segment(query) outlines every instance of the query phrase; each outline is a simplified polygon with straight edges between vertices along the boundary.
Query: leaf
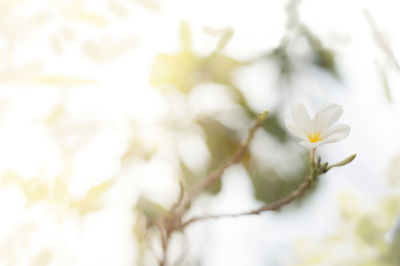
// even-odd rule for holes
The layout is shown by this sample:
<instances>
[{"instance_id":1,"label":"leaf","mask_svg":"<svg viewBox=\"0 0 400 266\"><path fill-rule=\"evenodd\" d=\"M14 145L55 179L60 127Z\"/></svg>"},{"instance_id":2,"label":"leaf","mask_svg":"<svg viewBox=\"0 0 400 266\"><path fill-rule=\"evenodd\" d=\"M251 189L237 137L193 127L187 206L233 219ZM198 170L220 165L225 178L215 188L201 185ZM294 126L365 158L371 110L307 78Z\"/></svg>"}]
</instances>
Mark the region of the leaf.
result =
<instances>
[{"instance_id":1,"label":"leaf","mask_svg":"<svg viewBox=\"0 0 400 266\"><path fill-rule=\"evenodd\" d=\"M270 114L268 115L268 119L264 122L262 127L265 130L276 139L281 142L285 142L286 141L288 136L286 130L282 127L280 122L279 121L277 114L276 113L274 114Z\"/></svg>"},{"instance_id":2,"label":"leaf","mask_svg":"<svg viewBox=\"0 0 400 266\"><path fill-rule=\"evenodd\" d=\"M88 200L94 200L98 198L99 197L110 188L114 181L113 180L109 180L104 182L103 182L98 185L91 188L89 190L85 198Z\"/></svg>"},{"instance_id":3,"label":"leaf","mask_svg":"<svg viewBox=\"0 0 400 266\"><path fill-rule=\"evenodd\" d=\"M233 36L234 32L235 31L231 28L230 27L226 28L219 28L221 29L214 28L207 26L206 25L203 29L205 33L211 36L215 37L215 36L219 37L219 41L217 45L216 50L218 52L222 52L228 43L229 43Z\"/></svg>"},{"instance_id":4,"label":"leaf","mask_svg":"<svg viewBox=\"0 0 400 266\"><path fill-rule=\"evenodd\" d=\"M172 55L162 54L157 55L152 64L150 74L150 83L154 86L162 89L165 88L165 85L175 85L179 92L185 93L189 92L198 82L198 78L197 73L198 67L200 60L195 54L190 51L183 51L176 55Z\"/></svg>"},{"instance_id":5,"label":"leaf","mask_svg":"<svg viewBox=\"0 0 400 266\"><path fill-rule=\"evenodd\" d=\"M24 183L21 189L26 199L26 203L25 206L27 209L29 208L35 203L40 200L44 200L48 198L50 190L48 184L38 178L32 178L24 182Z\"/></svg>"},{"instance_id":6,"label":"leaf","mask_svg":"<svg viewBox=\"0 0 400 266\"><path fill-rule=\"evenodd\" d=\"M47 115L44 120L44 121L46 125L51 125L55 123L61 119L61 118L65 113L65 111L64 106L60 105L56 105Z\"/></svg>"},{"instance_id":7,"label":"leaf","mask_svg":"<svg viewBox=\"0 0 400 266\"><path fill-rule=\"evenodd\" d=\"M100 197L110 188L113 183L112 179L111 181L106 181L98 185L91 188L90 188L88 192L84 198L80 200L76 200L72 201L71 206L75 208L79 211L81 215L84 215L90 212L97 210L101 207Z\"/></svg>"},{"instance_id":8,"label":"leaf","mask_svg":"<svg viewBox=\"0 0 400 266\"><path fill-rule=\"evenodd\" d=\"M185 166L183 162L181 162L181 169L186 182L190 186L198 182L202 179L205 178L214 171L222 166L222 164L232 157L240 143L235 131L230 129L217 120L210 118L206 118L198 121L205 134L206 142L212 158L205 172L195 173ZM206 190L210 193L216 194L221 190L221 180L218 180Z\"/></svg>"},{"instance_id":9,"label":"leaf","mask_svg":"<svg viewBox=\"0 0 400 266\"><path fill-rule=\"evenodd\" d=\"M71 203L72 199L67 187L64 181L61 176L56 176L53 184L53 188L51 197L49 199L50 202L60 205L67 206Z\"/></svg>"},{"instance_id":10,"label":"leaf","mask_svg":"<svg viewBox=\"0 0 400 266\"><path fill-rule=\"evenodd\" d=\"M159 204L142 196L138 199L135 209L141 214L143 214L146 219L146 228L148 228L154 225L156 219L158 219L165 216L168 212L168 210L163 207ZM143 220L139 222L143 223Z\"/></svg>"},{"instance_id":11,"label":"leaf","mask_svg":"<svg viewBox=\"0 0 400 266\"><path fill-rule=\"evenodd\" d=\"M212 157L212 161L209 167L210 170L214 170L220 167L222 163L226 161L231 158L240 144L240 140L237 135L237 133L233 130L224 125L219 121L212 118L206 118L198 121L205 134L206 142L208 146L210 153Z\"/></svg>"},{"instance_id":12,"label":"leaf","mask_svg":"<svg viewBox=\"0 0 400 266\"><path fill-rule=\"evenodd\" d=\"M240 66L245 65L245 63L237 60L222 53L218 52L214 52L209 56L204 59L204 63L202 64L202 68L201 70L203 74L201 76L209 77L210 80L214 82L230 86L232 86L232 80L235 70Z\"/></svg>"},{"instance_id":13,"label":"leaf","mask_svg":"<svg viewBox=\"0 0 400 266\"><path fill-rule=\"evenodd\" d=\"M358 222L356 226L356 234L368 245L374 246L378 244L383 240L383 238L385 231L381 227L377 225L371 217L364 215Z\"/></svg>"},{"instance_id":14,"label":"leaf","mask_svg":"<svg viewBox=\"0 0 400 266\"><path fill-rule=\"evenodd\" d=\"M252 181L255 195L255 198L265 203L270 203L286 196L290 194L304 179L306 170L304 169L300 169L296 171L297 175L283 178L274 169L258 163L252 158L248 159L250 160L244 161L244 165Z\"/></svg>"},{"instance_id":15,"label":"leaf","mask_svg":"<svg viewBox=\"0 0 400 266\"><path fill-rule=\"evenodd\" d=\"M232 86L232 77L237 67L247 64L245 62L241 62L225 55L218 50L223 48L230 39L233 32L228 30L228 32L224 34L216 51L205 57L196 54L192 48L192 39L189 26L186 21L182 21L180 25L180 35L182 51L175 55L159 54L154 58L150 73L150 83L154 86L167 92L171 89L171 85L175 86L178 91L183 93L187 93L195 86L202 82L214 82Z\"/></svg>"},{"instance_id":16,"label":"leaf","mask_svg":"<svg viewBox=\"0 0 400 266\"><path fill-rule=\"evenodd\" d=\"M317 66L325 70L331 74L336 77L338 77L338 74L336 68L335 52L331 49L323 48L324 47L317 49L314 51L315 55L314 62Z\"/></svg>"},{"instance_id":17,"label":"leaf","mask_svg":"<svg viewBox=\"0 0 400 266\"><path fill-rule=\"evenodd\" d=\"M229 28L224 31L223 35L222 35L217 47L217 51L221 51L225 48L232 38L234 33L233 29Z\"/></svg>"},{"instance_id":18,"label":"leaf","mask_svg":"<svg viewBox=\"0 0 400 266\"><path fill-rule=\"evenodd\" d=\"M191 171L182 161L181 164L181 169L183 178L188 186L191 187L197 183L201 180L207 177L209 173L208 174L204 172L200 173L198 173ZM219 193L221 189L221 185L222 183L220 179L216 181L206 189L206 191L214 195Z\"/></svg>"},{"instance_id":19,"label":"leaf","mask_svg":"<svg viewBox=\"0 0 400 266\"><path fill-rule=\"evenodd\" d=\"M270 59L275 62L278 66L280 70L280 74L279 74L281 79L285 78L286 79L290 79L295 69L294 64L292 60L288 54L286 49L286 45L281 45L272 51L271 53L267 54L267 59Z\"/></svg>"}]
</instances>

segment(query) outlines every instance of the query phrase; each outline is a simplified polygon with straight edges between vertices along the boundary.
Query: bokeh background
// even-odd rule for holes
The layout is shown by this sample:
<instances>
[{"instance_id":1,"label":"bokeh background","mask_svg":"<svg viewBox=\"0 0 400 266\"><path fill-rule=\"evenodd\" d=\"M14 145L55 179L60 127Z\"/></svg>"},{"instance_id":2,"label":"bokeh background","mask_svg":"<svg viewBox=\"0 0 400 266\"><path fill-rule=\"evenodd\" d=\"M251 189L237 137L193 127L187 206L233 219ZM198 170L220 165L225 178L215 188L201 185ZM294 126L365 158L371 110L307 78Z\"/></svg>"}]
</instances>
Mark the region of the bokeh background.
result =
<instances>
[{"instance_id":1,"label":"bokeh background","mask_svg":"<svg viewBox=\"0 0 400 266\"><path fill-rule=\"evenodd\" d=\"M252 209L286 195L302 181L307 170L308 152L285 130L284 121L293 102L303 102L312 113L325 103L336 103L345 107L341 122L351 125L351 135L341 142L324 146L318 151L324 160L333 163L354 153L358 155L354 162L323 175L315 188L302 199L278 212L251 217L229 218L196 223L174 239L170 257L172 265L332 266L337 265L400 266L400 162L400 67L397 60L400 56L399 3L395 1L295 0L283 1L167 0L0 0L0 265L64 266L156 265L156 257L160 253L151 219L167 211L178 198L180 181L189 187L230 158L243 138L257 113L268 109L269 116L257 134L243 162L230 168L222 179L193 203L189 215L235 213Z\"/></svg>"}]
</instances>

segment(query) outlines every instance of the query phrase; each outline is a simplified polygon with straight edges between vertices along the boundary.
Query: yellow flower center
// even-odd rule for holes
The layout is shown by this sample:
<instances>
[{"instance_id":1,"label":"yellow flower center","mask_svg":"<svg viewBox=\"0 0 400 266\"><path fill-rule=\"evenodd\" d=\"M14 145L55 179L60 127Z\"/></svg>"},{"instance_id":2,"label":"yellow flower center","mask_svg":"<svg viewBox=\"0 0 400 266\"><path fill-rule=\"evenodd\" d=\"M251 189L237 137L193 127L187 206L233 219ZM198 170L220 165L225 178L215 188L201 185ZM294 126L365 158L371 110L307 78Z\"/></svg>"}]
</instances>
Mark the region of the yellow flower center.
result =
<instances>
[{"instance_id":1,"label":"yellow flower center","mask_svg":"<svg viewBox=\"0 0 400 266\"><path fill-rule=\"evenodd\" d=\"M312 133L307 136L310 142L313 143L317 142L322 140L322 138L319 132L314 132L316 133Z\"/></svg>"}]
</instances>

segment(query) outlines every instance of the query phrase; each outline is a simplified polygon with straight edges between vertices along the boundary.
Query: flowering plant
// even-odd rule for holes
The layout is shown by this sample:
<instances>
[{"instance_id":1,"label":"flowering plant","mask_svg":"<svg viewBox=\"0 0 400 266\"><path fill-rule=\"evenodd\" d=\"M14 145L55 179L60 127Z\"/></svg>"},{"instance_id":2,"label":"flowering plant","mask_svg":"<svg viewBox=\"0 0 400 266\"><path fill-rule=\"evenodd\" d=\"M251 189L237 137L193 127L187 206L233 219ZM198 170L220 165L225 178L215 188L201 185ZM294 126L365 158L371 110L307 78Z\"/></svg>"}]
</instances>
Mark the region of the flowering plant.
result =
<instances>
[{"instance_id":1,"label":"flowering plant","mask_svg":"<svg viewBox=\"0 0 400 266\"><path fill-rule=\"evenodd\" d=\"M293 122L289 120L286 120L286 125L289 131L294 135L302 139L300 144L308 148L314 149L324 144L329 143L336 142L347 137L350 132L350 126L343 124L334 125L343 113L343 109L341 106L334 104L327 104L317 111L312 120L304 105L300 103L297 103L292 106L291 111Z\"/></svg>"}]
</instances>

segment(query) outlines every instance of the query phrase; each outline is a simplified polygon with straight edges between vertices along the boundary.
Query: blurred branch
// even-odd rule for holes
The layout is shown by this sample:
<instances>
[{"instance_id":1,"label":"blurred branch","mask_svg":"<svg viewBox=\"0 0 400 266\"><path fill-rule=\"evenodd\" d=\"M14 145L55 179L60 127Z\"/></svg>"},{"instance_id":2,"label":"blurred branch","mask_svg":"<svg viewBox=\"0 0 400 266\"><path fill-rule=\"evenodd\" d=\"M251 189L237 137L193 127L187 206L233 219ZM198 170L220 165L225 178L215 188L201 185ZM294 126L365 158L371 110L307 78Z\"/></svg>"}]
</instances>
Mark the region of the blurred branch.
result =
<instances>
[{"instance_id":1,"label":"blurred branch","mask_svg":"<svg viewBox=\"0 0 400 266\"><path fill-rule=\"evenodd\" d=\"M250 143L254 137L256 131L262 124L268 113L265 111L257 116L253 124L248 131L248 135L244 142L238 148L232 158L221 167L206 178L195 185L191 191L186 195L184 186L180 182L180 194L177 201L166 215L155 218L155 224L159 230L162 252L162 256L159 262L159 266L166 266L168 262L168 253L171 236L175 232L182 232L186 227L195 222L210 219L215 219L228 217L232 218L251 215L257 215L267 211L275 211L297 199L302 197L312 186L317 180L319 175L323 174L335 167L343 166L353 161L356 155L354 154L336 164L330 165L326 162L321 164L321 157L315 158L315 149L311 149L311 154L310 173L300 185L287 196L277 200L272 203L251 211L244 212L236 214L208 215L193 217L183 222L183 215L187 213L188 207L197 196L212 184L221 178L225 170L231 166L240 162L248 150Z\"/></svg>"},{"instance_id":2,"label":"blurred branch","mask_svg":"<svg viewBox=\"0 0 400 266\"><path fill-rule=\"evenodd\" d=\"M181 204L185 196L185 189L184 185L182 181L179 181L180 191L180 193L177 201L173 206L171 209L171 212L174 212Z\"/></svg>"},{"instance_id":3,"label":"blurred branch","mask_svg":"<svg viewBox=\"0 0 400 266\"><path fill-rule=\"evenodd\" d=\"M284 206L287 205L296 199L302 197L305 193L312 185L316 179L314 175L307 176L305 181L300 184L294 191L290 193L290 195L284 198L278 200L270 204L264 206L260 208L254 210L241 213L233 214L209 215L194 217L183 223L181 227L185 228L189 225L195 222L211 219L228 218L233 218L252 215L258 215L264 212L269 211L274 211L278 210Z\"/></svg>"},{"instance_id":4,"label":"blurred branch","mask_svg":"<svg viewBox=\"0 0 400 266\"><path fill-rule=\"evenodd\" d=\"M328 166L328 163L321 164L320 156L315 163L315 148L311 152L312 157L311 162L311 172L301 184L287 196L283 198L279 199L272 203L266 205L254 210L235 214L209 215L194 217L183 223L182 224L182 228L185 228L189 225L195 222L211 219L228 218L232 218L253 215L258 215L264 212L269 211L275 211L280 209L284 206L289 204L293 201L302 197L310 189L317 179L319 175L325 173L334 167L338 167L343 166L351 162L356 158L356 153L339 162L335 164Z\"/></svg>"},{"instance_id":5,"label":"blurred branch","mask_svg":"<svg viewBox=\"0 0 400 266\"><path fill-rule=\"evenodd\" d=\"M400 65L392 50L390 46L382 35L381 31L378 28L372 16L369 12L368 10L364 9L364 14L369 25L371 29L375 40L386 55L390 58L392 62L399 71L400 71Z\"/></svg>"},{"instance_id":6,"label":"blurred branch","mask_svg":"<svg viewBox=\"0 0 400 266\"><path fill-rule=\"evenodd\" d=\"M187 196L185 198L185 192L183 184L180 182L180 195L177 201L166 216L157 218L155 222L160 234L161 239L162 257L159 261L159 265L163 266L167 265L167 258L169 245L171 236L174 232L181 231L184 229L182 222L182 216L184 215L188 208L187 208L194 199L209 186L219 179L220 179L226 169L235 164L239 163L246 153L252 139L254 138L255 132L262 124L268 114L267 110L257 116L251 128L249 129L247 138L239 147L232 158L220 168L214 172L204 180L197 183Z\"/></svg>"},{"instance_id":7,"label":"blurred branch","mask_svg":"<svg viewBox=\"0 0 400 266\"><path fill-rule=\"evenodd\" d=\"M269 112L265 111L257 116L251 128L249 129L247 138L239 147L236 151L232 159L227 162L220 168L215 171L209 176L205 179L196 184L190 192L187 198L184 199L180 207L186 208L189 203L203 191L212 184L216 181L222 176L226 169L235 164L239 163L248 150L250 142L254 137L255 131L261 126L263 121L265 120L268 113Z\"/></svg>"}]
</instances>

